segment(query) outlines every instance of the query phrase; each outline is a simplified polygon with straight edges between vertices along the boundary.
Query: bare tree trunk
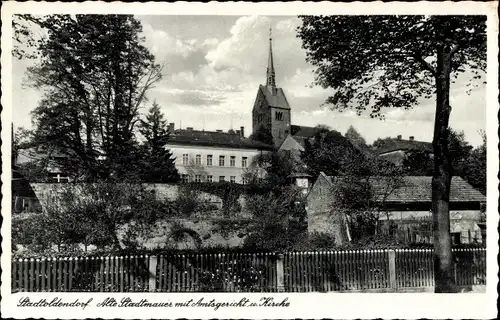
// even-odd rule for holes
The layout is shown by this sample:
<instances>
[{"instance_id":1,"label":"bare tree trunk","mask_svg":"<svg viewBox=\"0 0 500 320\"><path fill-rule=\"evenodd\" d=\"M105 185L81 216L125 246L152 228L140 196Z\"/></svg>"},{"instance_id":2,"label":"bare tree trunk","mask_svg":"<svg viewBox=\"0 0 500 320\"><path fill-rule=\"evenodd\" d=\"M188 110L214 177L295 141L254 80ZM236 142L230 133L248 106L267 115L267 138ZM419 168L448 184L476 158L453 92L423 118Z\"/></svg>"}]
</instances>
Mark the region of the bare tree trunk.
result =
<instances>
[{"instance_id":1,"label":"bare tree trunk","mask_svg":"<svg viewBox=\"0 0 500 320\"><path fill-rule=\"evenodd\" d=\"M453 262L451 248L450 223L449 212L449 198L452 172L451 163L448 147L448 127L451 108L449 104L451 57L449 46L443 44L438 45L436 76L436 110L433 142L434 158L434 174L432 180L432 202L434 241L434 259L435 293L456 292L453 270Z\"/></svg>"}]
</instances>

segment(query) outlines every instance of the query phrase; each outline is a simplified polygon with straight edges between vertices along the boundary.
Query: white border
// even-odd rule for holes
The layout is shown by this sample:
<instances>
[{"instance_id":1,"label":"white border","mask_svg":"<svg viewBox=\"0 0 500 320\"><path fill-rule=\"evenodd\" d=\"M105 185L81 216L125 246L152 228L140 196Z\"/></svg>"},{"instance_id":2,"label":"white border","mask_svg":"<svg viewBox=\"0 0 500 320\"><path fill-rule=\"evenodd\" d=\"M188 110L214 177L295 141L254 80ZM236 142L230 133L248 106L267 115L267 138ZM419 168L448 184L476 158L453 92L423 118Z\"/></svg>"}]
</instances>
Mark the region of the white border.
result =
<instances>
[{"instance_id":1,"label":"white border","mask_svg":"<svg viewBox=\"0 0 500 320\"><path fill-rule=\"evenodd\" d=\"M310 318L340 318L344 319L361 318L403 318L407 319L426 318L465 318L478 319L493 318L497 315L496 304L498 237L497 229L498 221L498 149L497 122L498 72L498 26L497 3L468 2L370 3L304 3L300 2L286 3L185 3L106 3L94 2L76 3L4 2L2 6L2 53L1 57L2 75L2 104L4 108L2 114L2 155L10 155L10 125L12 117L11 56L12 35L11 18L12 13L48 14L53 13L121 13L165 15L246 15L251 14L270 15L326 14L488 14L488 39L487 106L489 116L487 120L488 146L488 190L487 285L487 292L482 294L435 294L431 293L377 294L358 293L258 294L221 293L217 294L190 293L158 294L141 293L125 294L89 293L29 293L31 300L43 297L49 300L57 296L69 300L78 298L85 301L92 296L94 305L84 310L76 308L16 308L17 301L26 294L10 294L10 214L11 210L10 191L11 184L10 157L3 156L2 189L2 215L4 219L1 231L3 237L1 305L3 316L19 318L121 318L125 319L142 318L255 318L259 319ZM257 300L264 296L272 296L277 300L287 296L291 306L287 308L222 308L216 311L206 308L177 308L157 309L135 308L96 308L95 302L111 295L118 300L125 296L146 298L150 301L173 301L180 302L188 298L214 298L220 301L234 301L245 297Z\"/></svg>"}]
</instances>

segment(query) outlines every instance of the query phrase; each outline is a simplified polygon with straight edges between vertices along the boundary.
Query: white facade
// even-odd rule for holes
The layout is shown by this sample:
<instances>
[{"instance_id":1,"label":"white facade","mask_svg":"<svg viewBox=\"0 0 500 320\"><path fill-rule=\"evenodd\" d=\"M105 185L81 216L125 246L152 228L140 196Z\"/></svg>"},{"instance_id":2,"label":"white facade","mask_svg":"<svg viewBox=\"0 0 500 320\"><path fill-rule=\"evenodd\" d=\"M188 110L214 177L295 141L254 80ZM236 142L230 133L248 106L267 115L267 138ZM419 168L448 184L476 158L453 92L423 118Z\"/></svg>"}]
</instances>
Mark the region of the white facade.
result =
<instances>
[{"instance_id":1,"label":"white facade","mask_svg":"<svg viewBox=\"0 0 500 320\"><path fill-rule=\"evenodd\" d=\"M170 144L165 145L172 153L175 160L175 165L183 181L196 182L216 182L223 181L240 183L244 183L242 175L252 162L254 157L264 151L253 149L222 147Z\"/></svg>"}]
</instances>

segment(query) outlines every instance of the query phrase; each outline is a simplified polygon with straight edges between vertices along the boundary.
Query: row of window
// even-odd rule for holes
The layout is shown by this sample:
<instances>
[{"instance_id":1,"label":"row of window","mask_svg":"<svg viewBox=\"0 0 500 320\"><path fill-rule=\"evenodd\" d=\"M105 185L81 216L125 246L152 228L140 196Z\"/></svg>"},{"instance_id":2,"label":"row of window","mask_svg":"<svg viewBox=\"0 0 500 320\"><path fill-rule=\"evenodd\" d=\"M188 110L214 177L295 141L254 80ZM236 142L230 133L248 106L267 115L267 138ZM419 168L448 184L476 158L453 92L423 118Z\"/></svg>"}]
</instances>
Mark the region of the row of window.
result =
<instances>
[{"instance_id":1,"label":"row of window","mask_svg":"<svg viewBox=\"0 0 500 320\"><path fill-rule=\"evenodd\" d=\"M207 155L206 158L206 166L213 166L213 155ZM231 167L235 167L236 165L236 156L230 156L229 159L229 166ZM184 166L189 164L189 154L183 154L182 158L182 162ZM225 166L226 158L226 156L222 155L220 156L219 157L219 166ZM202 165L202 158L199 154L195 156L195 165ZM241 167L247 167L248 163L248 158L246 157L242 157L241 162Z\"/></svg>"},{"instance_id":2,"label":"row of window","mask_svg":"<svg viewBox=\"0 0 500 320\"><path fill-rule=\"evenodd\" d=\"M218 180L214 180L214 176L212 175L194 175L194 179L193 181L191 176L187 174L182 174L181 177L181 181L185 183L192 182L192 181L197 182L217 182L215 181L221 182L225 182L227 177L223 176L218 176ZM236 176L230 176L229 178L229 182L234 183L236 182ZM242 181L243 185L248 183L248 179L244 177L243 176Z\"/></svg>"}]
</instances>

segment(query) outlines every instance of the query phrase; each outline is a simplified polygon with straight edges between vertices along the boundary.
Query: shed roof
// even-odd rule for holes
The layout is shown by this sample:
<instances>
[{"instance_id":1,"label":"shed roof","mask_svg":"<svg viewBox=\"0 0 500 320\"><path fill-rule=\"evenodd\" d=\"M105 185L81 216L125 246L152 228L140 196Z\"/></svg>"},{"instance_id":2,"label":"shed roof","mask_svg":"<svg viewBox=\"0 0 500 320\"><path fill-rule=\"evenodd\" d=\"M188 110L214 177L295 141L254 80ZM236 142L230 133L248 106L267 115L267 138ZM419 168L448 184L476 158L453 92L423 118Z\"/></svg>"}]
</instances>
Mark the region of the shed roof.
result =
<instances>
[{"instance_id":1,"label":"shed roof","mask_svg":"<svg viewBox=\"0 0 500 320\"><path fill-rule=\"evenodd\" d=\"M373 151L379 155L400 150L405 151L420 151L433 152L433 148L432 143L423 141L408 140L402 139L393 139L385 142L387 147L379 149Z\"/></svg>"},{"instance_id":2,"label":"shed roof","mask_svg":"<svg viewBox=\"0 0 500 320\"><path fill-rule=\"evenodd\" d=\"M370 178L375 194L380 194L388 193L386 201L393 203L428 202L432 201L432 176L403 176L400 186L391 192L387 192L387 178L383 177L374 177ZM473 187L461 177L455 176L451 179L450 198L450 202L486 202L486 197L480 192ZM326 176L328 182L333 185L341 179L346 177L334 176Z\"/></svg>"}]
</instances>

